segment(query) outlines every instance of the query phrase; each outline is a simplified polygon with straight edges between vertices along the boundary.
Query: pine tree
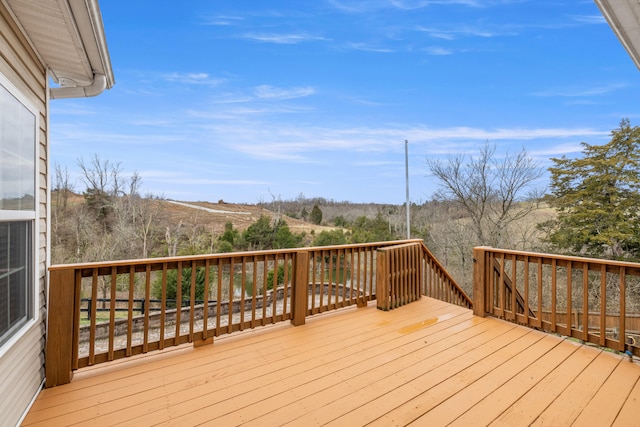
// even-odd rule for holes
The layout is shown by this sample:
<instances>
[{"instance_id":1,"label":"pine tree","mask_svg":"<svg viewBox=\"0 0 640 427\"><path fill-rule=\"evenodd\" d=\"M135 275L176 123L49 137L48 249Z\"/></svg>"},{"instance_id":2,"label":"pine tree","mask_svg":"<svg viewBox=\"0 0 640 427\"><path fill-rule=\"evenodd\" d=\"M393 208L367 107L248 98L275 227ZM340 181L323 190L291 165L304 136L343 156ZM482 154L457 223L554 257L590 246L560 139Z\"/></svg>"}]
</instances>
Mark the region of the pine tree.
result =
<instances>
[{"instance_id":1,"label":"pine tree","mask_svg":"<svg viewBox=\"0 0 640 427\"><path fill-rule=\"evenodd\" d=\"M318 205L314 205L310 214L310 219L313 224L319 225L322 221L323 215L321 210Z\"/></svg>"},{"instance_id":2,"label":"pine tree","mask_svg":"<svg viewBox=\"0 0 640 427\"><path fill-rule=\"evenodd\" d=\"M631 127L629 119L623 119L618 128L612 131L610 142L604 145L591 145L583 142L583 158L569 159L565 157L552 159L554 166L549 169L551 173L552 206L558 210L557 220L546 225L550 227L549 241L558 248L567 250L575 254L585 254L593 256L607 256L615 258L638 258L640 252L640 127Z\"/></svg>"}]
</instances>

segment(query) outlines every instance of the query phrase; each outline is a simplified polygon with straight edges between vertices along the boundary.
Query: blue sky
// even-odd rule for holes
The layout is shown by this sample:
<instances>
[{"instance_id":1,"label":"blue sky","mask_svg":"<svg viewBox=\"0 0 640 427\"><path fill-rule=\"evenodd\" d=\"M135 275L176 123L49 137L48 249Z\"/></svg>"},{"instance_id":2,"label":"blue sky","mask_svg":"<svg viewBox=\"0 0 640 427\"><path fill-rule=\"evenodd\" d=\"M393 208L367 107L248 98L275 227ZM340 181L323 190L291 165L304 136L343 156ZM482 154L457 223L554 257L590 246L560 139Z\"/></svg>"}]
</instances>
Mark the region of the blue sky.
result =
<instances>
[{"instance_id":1,"label":"blue sky","mask_svg":"<svg viewBox=\"0 0 640 427\"><path fill-rule=\"evenodd\" d=\"M578 155L581 141L603 145L624 116L634 125L640 125L640 73L592 1L500 0L227 0L182 2L159 0L106 0L100 4L117 85L95 98L51 101L51 161L67 168L77 180L77 158L97 156L120 164L126 176L136 170L141 175L143 191L176 200L246 203L294 198L299 195L357 202L402 203L405 199L405 139L409 141L410 199L416 202L430 199L437 185L426 167L426 158L443 158L452 153L474 153L488 140L502 153L525 149L546 168L550 157Z\"/></svg>"}]
</instances>

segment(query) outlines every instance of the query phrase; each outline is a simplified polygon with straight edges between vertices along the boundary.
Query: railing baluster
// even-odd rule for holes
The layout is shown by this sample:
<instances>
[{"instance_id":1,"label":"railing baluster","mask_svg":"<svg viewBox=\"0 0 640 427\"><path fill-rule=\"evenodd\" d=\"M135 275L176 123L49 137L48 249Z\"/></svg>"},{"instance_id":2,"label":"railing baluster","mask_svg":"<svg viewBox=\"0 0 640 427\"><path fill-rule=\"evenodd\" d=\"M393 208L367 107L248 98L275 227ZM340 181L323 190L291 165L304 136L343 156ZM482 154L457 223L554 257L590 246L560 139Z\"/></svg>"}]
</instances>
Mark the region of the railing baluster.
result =
<instances>
[{"instance_id":1,"label":"railing baluster","mask_svg":"<svg viewBox=\"0 0 640 427\"><path fill-rule=\"evenodd\" d=\"M330 311L336 307L332 305L332 296L333 290L332 292L334 282L333 259L335 255L335 250L330 250L328 274L329 274L329 285L327 299L327 306ZM337 299L337 291L335 296ZM336 260L337 262L337 257Z\"/></svg>"},{"instance_id":2,"label":"railing baluster","mask_svg":"<svg viewBox=\"0 0 640 427\"><path fill-rule=\"evenodd\" d=\"M511 274L512 278L511 283L511 302L510 300L511 308L511 315L514 322L517 321L517 298L516 298L518 294L517 285L516 259L515 254L511 254L511 259L512 270Z\"/></svg>"},{"instance_id":3,"label":"railing baluster","mask_svg":"<svg viewBox=\"0 0 640 427\"><path fill-rule=\"evenodd\" d=\"M619 318L618 350L623 353L626 349L626 267L621 265L619 272L620 301Z\"/></svg>"},{"instance_id":4,"label":"railing baluster","mask_svg":"<svg viewBox=\"0 0 640 427\"><path fill-rule=\"evenodd\" d=\"M276 302L275 293L277 289L278 281L279 259L278 254L275 254L273 262L274 270L271 293L272 297L272 301L271 308L272 312L270 317L269 315L269 323L275 323L276 307ZM265 301L265 304L268 303L268 297ZM266 298L268 294L268 290L265 296Z\"/></svg>"},{"instance_id":5,"label":"railing baluster","mask_svg":"<svg viewBox=\"0 0 640 427\"><path fill-rule=\"evenodd\" d=\"M524 324L530 326L530 318L529 297L530 299L529 292L530 288L529 265L529 257L528 255L524 257L523 269L524 283Z\"/></svg>"},{"instance_id":6,"label":"railing baluster","mask_svg":"<svg viewBox=\"0 0 640 427\"><path fill-rule=\"evenodd\" d=\"M557 260L552 258L551 271L551 331L556 332L556 315L557 293Z\"/></svg>"},{"instance_id":7,"label":"railing baluster","mask_svg":"<svg viewBox=\"0 0 640 427\"><path fill-rule=\"evenodd\" d=\"M484 271L487 276L488 287L484 289L488 294L486 297L487 302L484 304L488 313L494 315L495 315L496 298L495 277L495 271L494 267L495 261L495 255L493 251L488 250L486 253L486 259L484 267ZM480 301L475 301L474 306Z\"/></svg>"},{"instance_id":8,"label":"railing baluster","mask_svg":"<svg viewBox=\"0 0 640 427\"><path fill-rule=\"evenodd\" d=\"M262 276L262 317L260 320L260 324L263 326L267 324L266 320L267 314L267 284L268 286L267 279L269 271L269 264L268 257L269 256L265 255L264 260L264 273Z\"/></svg>"},{"instance_id":9,"label":"railing baluster","mask_svg":"<svg viewBox=\"0 0 640 427\"><path fill-rule=\"evenodd\" d=\"M505 254L503 253L501 254L500 267L499 290L499 299L500 297L499 306L500 310L499 315L501 318L505 318L506 293L505 276Z\"/></svg>"},{"instance_id":10,"label":"railing baluster","mask_svg":"<svg viewBox=\"0 0 640 427\"><path fill-rule=\"evenodd\" d=\"M98 272L96 268L94 268L92 273L91 288L91 300L92 304L90 310L91 313L90 318L89 350L89 364L94 364L95 354L96 325L97 309L97 298L98 276Z\"/></svg>"},{"instance_id":11,"label":"railing baluster","mask_svg":"<svg viewBox=\"0 0 640 427\"><path fill-rule=\"evenodd\" d=\"M135 281L134 272L134 268L132 265L129 269L129 283L127 313L127 326L126 349L126 356L132 356L133 322L133 315L134 295L134 285Z\"/></svg>"},{"instance_id":12,"label":"railing baluster","mask_svg":"<svg viewBox=\"0 0 640 427\"><path fill-rule=\"evenodd\" d=\"M203 326L201 340L206 341L209 337L208 329L209 307L210 281L210 272L211 266L210 259L205 260L204 290L203 317Z\"/></svg>"},{"instance_id":13,"label":"railing baluster","mask_svg":"<svg viewBox=\"0 0 640 427\"><path fill-rule=\"evenodd\" d=\"M567 263L566 271L567 277L567 292L566 313L567 319L566 323L567 327L566 335L571 337L572 335L572 285L572 274L573 276L572 267L572 262L569 260Z\"/></svg>"},{"instance_id":14,"label":"railing baluster","mask_svg":"<svg viewBox=\"0 0 640 427\"><path fill-rule=\"evenodd\" d=\"M150 309L151 309L150 304L151 278L151 268L150 264L147 264L145 270L145 299L144 301L146 309L144 312L144 319L143 342L143 352L145 353L149 351L148 345L149 343L149 331Z\"/></svg>"},{"instance_id":15,"label":"railing baluster","mask_svg":"<svg viewBox=\"0 0 640 427\"><path fill-rule=\"evenodd\" d=\"M317 271L318 262L317 259L317 253L314 251L309 251L309 260L311 269L310 282L311 287L310 294L311 303L310 308L312 314L317 313L316 302L316 297L318 292Z\"/></svg>"},{"instance_id":16,"label":"railing baluster","mask_svg":"<svg viewBox=\"0 0 640 427\"><path fill-rule=\"evenodd\" d=\"M606 342L606 293L607 282L606 271L606 265L602 263L601 267L600 300L600 330L599 345L604 346Z\"/></svg>"},{"instance_id":17,"label":"railing baluster","mask_svg":"<svg viewBox=\"0 0 640 427\"><path fill-rule=\"evenodd\" d=\"M197 273L195 260L192 260L191 265L190 288L190 292L189 296L190 300L189 309L189 341L191 344L194 340L195 314L196 287L196 279Z\"/></svg>"},{"instance_id":18,"label":"railing baluster","mask_svg":"<svg viewBox=\"0 0 640 427\"><path fill-rule=\"evenodd\" d=\"M357 254L356 259L357 257L357 270L356 274L357 290L357 305L362 306L366 303L366 299L364 297L364 290L366 290L366 285L363 291L361 270L362 264L362 249L358 248Z\"/></svg>"},{"instance_id":19,"label":"railing baluster","mask_svg":"<svg viewBox=\"0 0 640 427\"><path fill-rule=\"evenodd\" d=\"M543 268L542 259L540 256L537 261L537 291L538 309L537 314L538 318L538 322L537 326L542 329L543 325L543 282Z\"/></svg>"},{"instance_id":20,"label":"railing baluster","mask_svg":"<svg viewBox=\"0 0 640 427\"><path fill-rule=\"evenodd\" d=\"M337 253L335 265L336 272L335 277L335 298L334 309L341 307L344 300L344 296L342 293L342 285L341 287L342 280L341 280L344 276L344 263L345 261L343 252L340 248L335 252Z\"/></svg>"},{"instance_id":21,"label":"railing baluster","mask_svg":"<svg viewBox=\"0 0 640 427\"><path fill-rule=\"evenodd\" d=\"M116 300L117 282L117 278L116 267L112 265L111 270L111 285L110 294L111 296L109 312L109 329L108 360L110 361L114 360L115 335L115 318Z\"/></svg>"},{"instance_id":22,"label":"railing baluster","mask_svg":"<svg viewBox=\"0 0 640 427\"><path fill-rule=\"evenodd\" d=\"M406 283L407 279L405 258L406 252L406 248L402 248L398 251L394 251L395 253L396 263L397 267L396 274L398 278L398 298L397 305L399 306L403 305L407 303L406 296Z\"/></svg>"},{"instance_id":23,"label":"railing baluster","mask_svg":"<svg viewBox=\"0 0 640 427\"><path fill-rule=\"evenodd\" d=\"M240 296L240 330L244 330L245 314L245 293L244 289L246 277L246 258L244 255L241 260L241 273Z\"/></svg>"},{"instance_id":24,"label":"railing baluster","mask_svg":"<svg viewBox=\"0 0 640 427\"><path fill-rule=\"evenodd\" d=\"M369 256L369 295L372 296L375 294L374 285L374 271L375 259L376 253L374 248L368 248Z\"/></svg>"},{"instance_id":25,"label":"railing baluster","mask_svg":"<svg viewBox=\"0 0 640 427\"><path fill-rule=\"evenodd\" d=\"M234 310L235 290L235 266L234 259L232 256L230 260L229 275L229 283L228 287L229 291L228 306L228 316L227 333L232 333L233 329L233 314ZM266 285L263 289L263 309L264 307L264 302ZM265 280L266 278L266 269L265 271ZM264 313L263 315L263 323L264 321Z\"/></svg>"},{"instance_id":26,"label":"railing baluster","mask_svg":"<svg viewBox=\"0 0 640 427\"><path fill-rule=\"evenodd\" d=\"M182 293L183 271L183 265L181 260L178 263L177 277L176 286L176 300L175 304L176 306L175 319L176 323L175 326L174 345L179 345L180 341L181 331L181 323L182 301Z\"/></svg>"},{"instance_id":27,"label":"railing baluster","mask_svg":"<svg viewBox=\"0 0 640 427\"><path fill-rule=\"evenodd\" d=\"M283 306L282 312L283 316L283 320L286 320L290 318L287 304L288 300L288 296L290 293L290 286L289 282L292 280L293 270L291 270L291 276L290 273L289 265L293 266L293 262L289 253L286 253L284 257L284 261L287 268L285 268L284 277L283 300L282 302Z\"/></svg>"},{"instance_id":28,"label":"railing baluster","mask_svg":"<svg viewBox=\"0 0 640 427\"><path fill-rule=\"evenodd\" d=\"M216 336L220 336L222 332L221 327L221 319L222 317L221 312L223 293L223 259L218 257L217 274L218 279L217 288L216 315ZM255 291L257 293L257 287Z\"/></svg>"},{"instance_id":29,"label":"railing baluster","mask_svg":"<svg viewBox=\"0 0 640 427\"><path fill-rule=\"evenodd\" d=\"M161 309L160 320L159 343L159 348L162 349L164 348L165 340L165 334L166 312L167 300L166 296L167 290L167 274L168 266L167 262L162 263L161 294Z\"/></svg>"},{"instance_id":30,"label":"railing baluster","mask_svg":"<svg viewBox=\"0 0 640 427\"><path fill-rule=\"evenodd\" d=\"M588 343L589 339L589 263L585 262L583 264L583 309L582 313L583 319L583 341Z\"/></svg>"},{"instance_id":31,"label":"railing baluster","mask_svg":"<svg viewBox=\"0 0 640 427\"><path fill-rule=\"evenodd\" d=\"M352 304L354 301L354 290L355 292L354 283L355 272L354 269L356 268L354 263L355 261L354 251L352 247L350 250L350 257L349 280L349 287L348 291L349 297L349 304ZM357 298L356 301L357 303Z\"/></svg>"},{"instance_id":32,"label":"railing baluster","mask_svg":"<svg viewBox=\"0 0 640 427\"><path fill-rule=\"evenodd\" d=\"M254 328L256 327L256 319L257 297L258 288L257 285L257 260L255 255L253 255L252 260L252 267L253 265L252 273L253 271L252 278L252 288L251 321L251 327Z\"/></svg>"},{"instance_id":33,"label":"railing baluster","mask_svg":"<svg viewBox=\"0 0 640 427\"><path fill-rule=\"evenodd\" d=\"M79 368L79 338L80 316L80 310L82 286L82 273L80 269L76 269L74 273L73 294L74 292L74 310L75 310L73 322L72 341L72 366L74 370Z\"/></svg>"}]
</instances>

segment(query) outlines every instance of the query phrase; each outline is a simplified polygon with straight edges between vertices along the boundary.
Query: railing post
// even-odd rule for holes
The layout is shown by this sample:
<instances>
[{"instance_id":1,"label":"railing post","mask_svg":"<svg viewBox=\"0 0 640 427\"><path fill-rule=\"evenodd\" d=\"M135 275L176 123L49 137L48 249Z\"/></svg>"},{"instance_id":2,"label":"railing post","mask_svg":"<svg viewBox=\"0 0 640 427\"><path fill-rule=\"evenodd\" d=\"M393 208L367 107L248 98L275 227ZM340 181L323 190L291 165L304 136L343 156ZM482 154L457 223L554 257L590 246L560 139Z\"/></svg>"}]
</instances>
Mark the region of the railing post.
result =
<instances>
[{"instance_id":1,"label":"railing post","mask_svg":"<svg viewBox=\"0 0 640 427\"><path fill-rule=\"evenodd\" d=\"M75 305L75 274L73 268L63 270L54 270L50 272L49 289L49 298L47 308L48 323L47 328L45 369L46 381L46 388L69 383L72 379L73 339Z\"/></svg>"},{"instance_id":2,"label":"railing post","mask_svg":"<svg viewBox=\"0 0 640 427\"><path fill-rule=\"evenodd\" d=\"M474 274L473 285L473 309L474 315L481 317L485 317L486 314L485 309L487 290L487 273L488 269L487 260L487 247L475 247L473 250Z\"/></svg>"},{"instance_id":3,"label":"railing post","mask_svg":"<svg viewBox=\"0 0 640 427\"><path fill-rule=\"evenodd\" d=\"M390 290L388 260L388 252L382 248L378 248L376 256L376 290L377 308L383 310L390 310Z\"/></svg>"},{"instance_id":4,"label":"railing post","mask_svg":"<svg viewBox=\"0 0 640 427\"><path fill-rule=\"evenodd\" d=\"M307 314L309 279L309 253L306 251L297 251L295 259L295 271L293 287L292 304L292 325L299 326L305 324L306 314Z\"/></svg>"}]
</instances>

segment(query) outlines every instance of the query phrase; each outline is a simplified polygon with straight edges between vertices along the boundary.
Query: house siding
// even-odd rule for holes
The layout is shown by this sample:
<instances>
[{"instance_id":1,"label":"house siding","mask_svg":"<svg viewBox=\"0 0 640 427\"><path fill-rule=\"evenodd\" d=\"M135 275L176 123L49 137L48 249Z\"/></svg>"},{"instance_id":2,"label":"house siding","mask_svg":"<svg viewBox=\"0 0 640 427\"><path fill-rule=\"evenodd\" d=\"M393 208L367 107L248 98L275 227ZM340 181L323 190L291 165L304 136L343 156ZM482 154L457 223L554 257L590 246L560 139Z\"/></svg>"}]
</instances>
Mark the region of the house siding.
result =
<instances>
[{"instance_id":1,"label":"house siding","mask_svg":"<svg viewBox=\"0 0 640 427\"><path fill-rule=\"evenodd\" d=\"M36 230L38 235L35 240L38 265L36 270L38 287L38 305L35 324L13 345L0 358L0 413L2 417L0 425L14 425L18 423L39 390L44 379L44 359L46 316L47 272L47 197L48 187L47 110L47 81L46 70L2 2L0 2L0 71L39 111L38 145L35 150L39 158L37 162L39 176L37 180L38 204L36 208Z\"/></svg>"}]
</instances>

